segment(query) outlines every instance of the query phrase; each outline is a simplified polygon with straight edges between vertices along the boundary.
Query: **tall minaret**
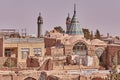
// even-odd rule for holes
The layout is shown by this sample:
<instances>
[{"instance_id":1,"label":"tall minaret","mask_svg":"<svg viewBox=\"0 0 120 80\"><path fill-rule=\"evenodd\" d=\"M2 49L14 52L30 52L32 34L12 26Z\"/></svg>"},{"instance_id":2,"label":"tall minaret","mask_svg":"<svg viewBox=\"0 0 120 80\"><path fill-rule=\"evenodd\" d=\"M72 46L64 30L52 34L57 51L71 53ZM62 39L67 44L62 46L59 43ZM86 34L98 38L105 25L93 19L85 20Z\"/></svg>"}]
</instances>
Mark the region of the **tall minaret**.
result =
<instances>
[{"instance_id":1,"label":"tall minaret","mask_svg":"<svg viewBox=\"0 0 120 80\"><path fill-rule=\"evenodd\" d=\"M68 17L66 19L66 33L68 33L70 28L71 20L69 13L68 12Z\"/></svg>"},{"instance_id":2,"label":"tall minaret","mask_svg":"<svg viewBox=\"0 0 120 80\"><path fill-rule=\"evenodd\" d=\"M43 19L41 16L41 14L40 12L37 20L38 28L38 35L37 33L38 38L42 37L42 31Z\"/></svg>"}]
</instances>

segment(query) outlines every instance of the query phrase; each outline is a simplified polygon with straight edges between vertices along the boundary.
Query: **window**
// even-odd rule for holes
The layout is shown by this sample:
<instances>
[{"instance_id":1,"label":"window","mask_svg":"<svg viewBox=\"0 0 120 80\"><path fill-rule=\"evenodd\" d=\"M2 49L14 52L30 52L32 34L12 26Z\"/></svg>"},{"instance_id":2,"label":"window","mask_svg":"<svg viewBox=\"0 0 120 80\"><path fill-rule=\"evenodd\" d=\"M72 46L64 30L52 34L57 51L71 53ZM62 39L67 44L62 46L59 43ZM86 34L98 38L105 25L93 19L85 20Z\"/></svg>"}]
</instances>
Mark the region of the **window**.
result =
<instances>
[{"instance_id":1,"label":"window","mask_svg":"<svg viewBox=\"0 0 120 80\"><path fill-rule=\"evenodd\" d=\"M105 51L101 48L98 48L95 52L99 59L101 56L104 52Z\"/></svg>"},{"instance_id":2,"label":"window","mask_svg":"<svg viewBox=\"0 0 120 80\"><path fill-rule=\"evenodd\" d=\"M102 48L98 48L95 52L99 60L99 64L100 66L104 66L105 64L105 59L106 61L105 56L106 56L103 49Z\"/></svg>"},{"instance_id":3,"label":"window","mask_svg":"<svg viewBox=\"0 0 120 80\"><path fill-rule=\"evenodd\" d=\"M21 55L22 59L27 59L27 57L29 54L29 48L21 48L22 57Z\"/></svg>"},{"instance_id":4,"label":"window","mask_svg":"<svg viewBox=\"0 0 120 80\"><path fill-rule=\"evenodd\" d=\"M5 49L5 57L10 57L11 55L11 49Z\"/></svg>"},{"instance_id":5,"label":"window","mask_svg":"<svg viewBox=\"0 0 120 80\"><path fill-rule=\"evenodd\" d=\"M42 52L41 49L41 48L33 48L34 55L36 56L40 56Z\"/></svg>"},{"instance_id":6,"label":"window","mask_svg":"<svg viewBox=\"0 0 120 80\"><path fill-rule=\"evenodd\" d=\"M87 50L88 52L87 47L84 43L80 42L76 43L73 47L73 54L80 54L78 55L83 56L87 55Z\"/></svg>"}]
</instances>

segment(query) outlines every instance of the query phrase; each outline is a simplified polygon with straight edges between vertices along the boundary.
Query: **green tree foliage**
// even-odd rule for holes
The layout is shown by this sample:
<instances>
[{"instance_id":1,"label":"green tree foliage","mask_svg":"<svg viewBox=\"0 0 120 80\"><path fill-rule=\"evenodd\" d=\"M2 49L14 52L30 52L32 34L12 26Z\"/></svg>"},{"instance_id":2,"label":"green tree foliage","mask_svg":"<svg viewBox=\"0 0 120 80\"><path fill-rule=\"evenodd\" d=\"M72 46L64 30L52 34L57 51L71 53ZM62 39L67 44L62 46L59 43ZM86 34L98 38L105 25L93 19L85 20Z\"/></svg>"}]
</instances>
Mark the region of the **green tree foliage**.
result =
<instances>
[{"instance_id":1,"label":"green tree foliage","mask_svg":"<svg viewBox=\"0 0 120 80\"><path fill-rule=\"evenodd\" d=\"M53 28L55 29L55 30L61 33L65 33L65 32L61 26L57 26Z\"/></svg>"},{"instance_id":2,"label":"green tree foliage","mask_svg":"<svg viewBox=\"0 0 120 80\"><path fill-rule=\"evenodd\" d=\"M95 35L96 40L97 39L101 39L101 36L99 30L97 28Z\"/></svg>"},{"instance_id":3,"label":"green tree foliage","mask_svg":"<svg viewBox=\"0 0 120 80\"><path fill-rule=\"evenodd\" d=\"M90 39L91 35L90 34L89 29L87 29L83 28L84 37L87 39Z\"/></svg>"},{"instance_id":4,"label":"green tree foliage","mask_svg":"<svg viewBox=\"0 0 120 80\"><path fill-rule=\"evenodd\" d=\"M91 31L90 38L90 40L94 39L93 32L94 31Z\"/></svg>"}]
</instances>

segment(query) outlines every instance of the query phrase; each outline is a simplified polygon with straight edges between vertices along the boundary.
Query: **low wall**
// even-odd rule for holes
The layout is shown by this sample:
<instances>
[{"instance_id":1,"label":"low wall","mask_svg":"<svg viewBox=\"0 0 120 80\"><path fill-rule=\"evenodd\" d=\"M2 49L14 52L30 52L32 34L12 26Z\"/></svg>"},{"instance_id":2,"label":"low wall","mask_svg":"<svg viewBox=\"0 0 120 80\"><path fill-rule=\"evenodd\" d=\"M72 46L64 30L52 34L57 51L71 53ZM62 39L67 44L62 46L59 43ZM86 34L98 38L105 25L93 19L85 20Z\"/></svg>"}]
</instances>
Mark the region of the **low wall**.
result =
<instances>
[{"instance_id":1,"label":"low wall","mask_svg":"<svg viewBox=\"0 0 120 80\"><path fill-rule=\"evenodd\" d=\"M7 59L7 57L0 57L0 68L5 67L3 65Z\"/></svg>"},{"instance_id":2,"label":"low wall","mask_svg":"<svg viewBox=\"0 0 120 80\"><path fill-rule=\"evenodd\" d=\"M67 65L65 66L53 66L53 70L75 70L79 69L77 70L82 69L98 69L100 67L98 66L94 67L96 66L88 66L76 65Z\"/></svg>"}]
</instances>

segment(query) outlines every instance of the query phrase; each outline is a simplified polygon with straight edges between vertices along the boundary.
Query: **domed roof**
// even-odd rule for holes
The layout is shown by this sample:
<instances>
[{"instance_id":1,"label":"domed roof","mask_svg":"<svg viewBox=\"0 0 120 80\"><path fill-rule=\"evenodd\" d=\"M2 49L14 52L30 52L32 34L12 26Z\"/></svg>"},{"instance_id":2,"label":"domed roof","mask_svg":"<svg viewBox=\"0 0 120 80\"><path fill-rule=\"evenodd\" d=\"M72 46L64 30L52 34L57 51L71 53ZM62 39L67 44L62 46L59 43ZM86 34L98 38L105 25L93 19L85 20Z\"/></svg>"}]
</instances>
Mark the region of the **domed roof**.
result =
<instances>
[{"instance_id":1,"label":"domed roof","mask_svg":"<svg viewBox=\"0 0 120 80\"><path fill-rule=\"evenodd\" d=\"M93 39L91 42L92 45L107 45L105 42L98 39Z\"/></svg>"},{"instance_id":2,"label":"domed roof","mask_svg":"<svg viewBox=\"0 0 120 80\"><path fill-rule=\"evenodd\" d=\"M69 39L71 43L76 42L74 41L82 40L83 37L79 36L75 35L77 36L73 36Z\"/></svg>"}]
</instances>

